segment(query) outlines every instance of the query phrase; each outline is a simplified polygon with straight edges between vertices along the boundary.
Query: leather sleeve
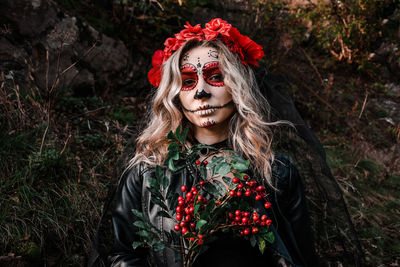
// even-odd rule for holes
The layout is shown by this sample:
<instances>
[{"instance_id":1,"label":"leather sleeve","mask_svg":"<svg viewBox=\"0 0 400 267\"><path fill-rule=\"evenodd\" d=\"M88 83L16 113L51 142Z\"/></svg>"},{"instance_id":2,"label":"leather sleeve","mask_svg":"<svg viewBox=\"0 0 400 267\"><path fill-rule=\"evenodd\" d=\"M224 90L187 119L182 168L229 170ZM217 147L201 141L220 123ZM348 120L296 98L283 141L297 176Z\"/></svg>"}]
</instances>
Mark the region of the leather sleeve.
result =
<instances>
[{"instance_id":1,"label":"leather sleeve","mask_svg":"<svg viewBox=\"0 0 400 267\"><path fill-rule=\"evenodd\" d=\"M108 259L110 266L132 266L137 267L142 266L146 266L147 251L143 248L133 249L132 245L133 241L138 240L138 236L136 235L137 229L133 224L135 219L131 209L137 209L141 211L141 197L142 183L141 176L139 172L139 167L133 167L124 174L121 179L116 194L116 198L112 218L114 241L112 252L108 257Z\"/></svg>"},{"instance_id":2,"label":"leather sleeve","mask_svg":"<svg viewBox=\"0 0 400 267\"><path fill-rule=\"evenodd\" d=\"M318 259L315 252L313 236L304 190L301 178L298 171L293 162L290 158L286 157L281 159L281 163L284 167L279 176L277 186L280 191L278 199L277 198L281 211L283 214L286 231L286 238L290 240L287 244L295 261L305 266L319 266Z\"/></svg>"}]
</instances>

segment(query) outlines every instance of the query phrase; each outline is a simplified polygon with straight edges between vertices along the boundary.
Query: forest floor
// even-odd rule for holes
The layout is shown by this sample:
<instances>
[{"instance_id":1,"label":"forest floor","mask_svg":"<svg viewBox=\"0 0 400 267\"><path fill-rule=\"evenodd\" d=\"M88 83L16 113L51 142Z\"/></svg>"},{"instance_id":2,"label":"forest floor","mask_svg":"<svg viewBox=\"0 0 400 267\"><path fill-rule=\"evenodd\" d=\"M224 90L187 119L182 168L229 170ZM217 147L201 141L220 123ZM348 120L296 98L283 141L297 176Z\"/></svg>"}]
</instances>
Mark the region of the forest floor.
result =
<instances>
[{"instance_id":1,"label":"forest floor","mask_svg":"<svg viewBox=\"0 0 400 267\"><path fill-rule=\"evenodd\" d=\"M125 90L105 91L82 96L68 88L60 89L54 99L48 100L29 88L19 88L10 73L1 73L0 99L4 113L0 115L0 167L2 171L0 185L0 231L5 234L0 236L0 265L7 263L19 266L26 266L45 263L49 266L60 265L85 265L92 235L100 218L102 206L107 197L108 185L115 182L132 150L132 144L139 122L147 108L148 92L132 92ZM389 79L383 78L377 73L360 70L356 66L335 60L331 55L307 46L295 46L269 62L268 72L286 77L291 85L287 89L303 118L318 137L325 148L328 163L342 190L363 249L367 266L400 266L400 201L398 194L400 187L400 126L399 117L400 89Z\"/></svg>"}]
</instances>

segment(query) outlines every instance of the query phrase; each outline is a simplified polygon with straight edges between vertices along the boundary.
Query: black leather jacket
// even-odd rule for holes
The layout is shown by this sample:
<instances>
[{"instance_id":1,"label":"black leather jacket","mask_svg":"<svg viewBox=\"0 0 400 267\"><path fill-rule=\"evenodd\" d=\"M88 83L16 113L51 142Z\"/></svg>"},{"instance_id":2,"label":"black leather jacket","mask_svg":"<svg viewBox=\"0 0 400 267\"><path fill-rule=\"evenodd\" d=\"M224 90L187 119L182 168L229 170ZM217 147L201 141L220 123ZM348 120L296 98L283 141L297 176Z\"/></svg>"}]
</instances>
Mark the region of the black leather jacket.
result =
<instances>
[{"instance_id":1,"label":"black leather jacket","mask_svg":"<svg viewBox=\"0 0 400 267\"><path fill-rule=\"evenodd\" d=\"M315 254L313 240L303 188L298 171L289 157L279 154L275 154L275 158L272 168L272 175L275 187L279 190L269 189L272 207L267 214L272 217L273 225L272 229L275 233L275 241L262 256L256 248L249 247L245 239L246 244L234 245L234 241L223 241L232 246L223 245L219 247L211 248L204 254L203 258L199 257L200 266L241 266L240 259L244 259L247 264L250 259L262 264L258 266L284 266L318 266ZM149 178L154 176L154 168L138 166L127 171L121 180L117 193L117 199L113 214L114 245L112 254L109 255L108 259L111 266L182 266L180 261L175 262L173 251L167 248L158 252L151 251L141 248L134 250L132 246L133 241L137 240L136 231L133 225L135 219L131 210L139 208L150 221L160 229L173 229L174 222L170 219L156 215L161 208L150 201L150 192L145 188L150 187ZM195 183L197 178L192 176L187 168L170 176L170 186L174 187L176 192L180 192L180 187L186 184L189 188ZM237 251L246 251L236 261L234 246L240 246ZM221 263L216 259L211 259L219 255L221 259Z\"/></svg>"}]
</instances>

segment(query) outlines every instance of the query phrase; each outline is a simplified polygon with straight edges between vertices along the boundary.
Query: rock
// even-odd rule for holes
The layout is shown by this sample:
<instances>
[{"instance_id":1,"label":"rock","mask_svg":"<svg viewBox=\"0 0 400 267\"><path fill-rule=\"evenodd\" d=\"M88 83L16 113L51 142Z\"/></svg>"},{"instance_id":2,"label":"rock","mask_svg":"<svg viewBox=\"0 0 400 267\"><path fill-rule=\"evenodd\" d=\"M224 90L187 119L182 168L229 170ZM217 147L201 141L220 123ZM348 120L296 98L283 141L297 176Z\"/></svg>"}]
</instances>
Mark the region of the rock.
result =
<instances>
[{"instance_id":1,"label":"rock","mask_svg":"<svg viewBox=\"0 0 400 267\"><path fill-rule=\"evenodd\" d=\"M0 32L0 70L7 74L11 71L20 86L28 87L37 86L44 95L53 87L57 89L62 88L70 88L75 92L81 92L92 93L97 90L102 90L111 84L129 83L133 78L132 73L135 67L129 62L130 52L121 40L116 40L98 32L84 21L80 21L75 17L71 17L61 12L56 3L50 0L23 0L17 1L5 0L0 11L2 22L8 27Z\"/></svg>"}]
</instances>

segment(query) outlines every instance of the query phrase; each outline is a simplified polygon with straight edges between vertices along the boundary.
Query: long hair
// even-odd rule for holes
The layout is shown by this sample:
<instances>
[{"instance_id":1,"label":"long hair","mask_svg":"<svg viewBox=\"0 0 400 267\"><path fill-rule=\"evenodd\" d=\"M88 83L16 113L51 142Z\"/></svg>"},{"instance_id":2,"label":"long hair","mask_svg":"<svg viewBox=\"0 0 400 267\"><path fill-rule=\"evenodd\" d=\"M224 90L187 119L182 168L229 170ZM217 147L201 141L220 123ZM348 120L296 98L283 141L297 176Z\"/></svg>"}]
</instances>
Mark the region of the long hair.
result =
<instances>
[{"instance_id":1,"label":"long hair","mask_svg":"<svg viewBox=\"0 0 400 267\"><path fill-rule=\"evenodd\" d=\"M271 127L283 123L283 121L269 122L269 104L260 92L253 73L250 67L243 64L238 56L232 52L219 40L203 41L191 40L179 48L162 66L163 71L161 82L152 100L153 105L150 114L150 120L137 140L136 147L136 153L129 163L129 168L143 161L150 165L162 165L168 152L167 148L170 142L165 138L169 131L174 130L179 126L184 127L189 127L189 135L193 135L193 129L183 114L178 97L182 84L181 73L179 68L182 56L190 50L196 47L212 47L216 49L219 55L219 65L224 78L224 85L231 94L236 108L235 114L231 117L229 125L229 142L234 150L250 160L252 168L259 174L265 178L267 183L273 187L271 179L271 164L274 158L271 147L273 137Z\"/></svg>"}]
</instances>

